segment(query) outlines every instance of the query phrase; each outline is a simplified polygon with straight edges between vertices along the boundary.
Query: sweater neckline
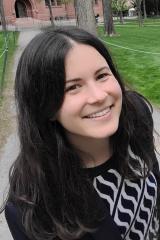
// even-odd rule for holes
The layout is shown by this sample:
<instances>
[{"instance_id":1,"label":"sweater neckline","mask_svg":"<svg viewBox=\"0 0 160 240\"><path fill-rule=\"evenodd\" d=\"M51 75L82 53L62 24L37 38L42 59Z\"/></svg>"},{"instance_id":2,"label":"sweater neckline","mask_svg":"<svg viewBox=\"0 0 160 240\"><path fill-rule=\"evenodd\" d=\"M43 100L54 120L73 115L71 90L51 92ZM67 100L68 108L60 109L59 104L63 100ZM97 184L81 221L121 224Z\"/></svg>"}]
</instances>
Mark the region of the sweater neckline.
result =
<instances>
[{"instance_id":1,"label":"sweater neckline","mask_svg":"<svg viewBox=\"0 0 160 240\"><path fill-rule=\"evenodd\" d=\"M108 171L108 170L113 168L117 168L116 166L116 164L117 166L116 161L113 155L110 158L103 163L94 167L85 168L84 171L91 177L95 177L100 175L103 174L104 171Z\"/></svg>"}]
</instances>

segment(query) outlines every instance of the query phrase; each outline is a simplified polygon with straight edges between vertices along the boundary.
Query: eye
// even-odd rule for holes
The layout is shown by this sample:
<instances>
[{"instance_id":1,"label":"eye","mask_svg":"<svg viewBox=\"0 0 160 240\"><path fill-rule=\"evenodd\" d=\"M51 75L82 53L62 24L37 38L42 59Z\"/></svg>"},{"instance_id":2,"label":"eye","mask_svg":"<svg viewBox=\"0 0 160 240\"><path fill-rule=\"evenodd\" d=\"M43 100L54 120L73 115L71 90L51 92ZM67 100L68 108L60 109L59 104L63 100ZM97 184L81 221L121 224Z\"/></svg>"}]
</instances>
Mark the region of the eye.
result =
<instances>
[{"instance_id":1,"label":"eye","mask_svg":"<svg viewBox=\"0 0 160 240\"><path fill-rule=\"evenodd\" d=\"M82 86L79 84L76 84L66 87L65 92L74 91L80 88Z\"/></svg>"},{"instance_id":2,"label":"eye","mask_svg":"<svg viewBox=\"0 0 160 240\"><path fill-rule=\"evenodd\" d=\"M106 80L108 75L107 73L102 73L97 76L97 80Z\"/></svg>"}]
</instances>

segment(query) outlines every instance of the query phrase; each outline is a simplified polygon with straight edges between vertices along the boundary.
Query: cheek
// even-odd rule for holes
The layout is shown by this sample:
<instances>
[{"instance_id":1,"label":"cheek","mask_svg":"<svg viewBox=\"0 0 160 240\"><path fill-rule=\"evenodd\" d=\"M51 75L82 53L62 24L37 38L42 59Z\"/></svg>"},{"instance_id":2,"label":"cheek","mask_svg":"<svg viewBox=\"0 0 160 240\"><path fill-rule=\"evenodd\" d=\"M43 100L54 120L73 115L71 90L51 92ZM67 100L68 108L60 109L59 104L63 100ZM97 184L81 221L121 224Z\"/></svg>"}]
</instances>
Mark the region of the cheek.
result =
<instances>
[{"instance_id":1,"label":"cheek","mask_svg":"<svg viewBox=\"0 0 160 240\"><path fill-rule=\"evenodd\" d=\"M66 97L63 102L62 106L57 115L57 119L60 123L65 122L71 120L71 118L75 117L81 113L82 105L83 105L81 100L75 97L75 98Z\"/></svg>"},{"instance_id":2,"label":"cheek","mask_svg":"<svg viewBox=\"0 0 160 240\"><path fill-rule=\"evenodd\" d=\"M122 97L122 91L119 85L117 88L117 93L116 97L117 101L119 104L119 110L121 113L122 105L122 99L123 95Z\"/></svg>"},{"instance_id":3,"label":"cheek","mask_svg":"<svg viewBox=\"0 0 160 240\"><path fill-rule=\"evenodd\" d=\"M122 102L122 91L120 86L118 82L115 78L113 78L110 84L110 90L114 96L115 98L121 102Z\"/></svg>"},{"instance_id":4,"label":"cheek","mask_svg":"<svg viewBox=\"0 0 160 240\"><path fill-rule=\"evenodd\" d=\"M63 123L64 121L68 121L67 120L70 115L70 108L69 108L64 104L63 104L57 115L57 120L61 123Z\"/></svg>"},{"instance_id":5,"label":"cheek","mask_svg":"<svg viewBox=\"0 0 160 240\"><path fill-rule=\"evenodd\" d=\"M118 82L117 83L116 89L117 95L118 98L119 96L119 99L122 103L122 91L120 86Z\"/></svg>"},{"instance_id":6,"label":"cheek","mask_svg":"<svg viewBox=\"0 0 160 240\"><path fill-rule=\"evenodd\" d=\"M122 99L123 97L121 88L117 80L115 80L112 86L112 91L111 89L112 93L113 98L114 97L116 105L116 109L117 113L119 113L120 115L122 108Z\"/></svg>"}]
</instances>

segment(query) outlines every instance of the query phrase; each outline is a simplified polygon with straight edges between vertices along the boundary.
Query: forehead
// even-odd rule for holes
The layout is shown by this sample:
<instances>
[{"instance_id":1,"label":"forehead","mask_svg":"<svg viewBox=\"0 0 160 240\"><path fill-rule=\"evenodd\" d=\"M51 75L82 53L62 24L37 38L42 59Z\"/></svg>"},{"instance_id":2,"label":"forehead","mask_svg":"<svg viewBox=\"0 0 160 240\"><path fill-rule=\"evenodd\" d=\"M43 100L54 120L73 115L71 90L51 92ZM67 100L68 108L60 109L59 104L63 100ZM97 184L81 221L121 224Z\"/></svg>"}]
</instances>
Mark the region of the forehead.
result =
<instances>
[{"instance_id":1,"label":"forehead","mask_svg":"<svg viewBox=\"0 0 160 240\"><path fill-rule=\"evenodd\" d=\"M109 67L104 57L93 47L88 45L75 43L68 53L65 60L65 66L66 76L67 78L74 77L76 76L74 75L79 75L84 74L89 72L92 73L92 72L97 70L102 67L106 67L109 68Z\"/></svg>"}]
</instances>

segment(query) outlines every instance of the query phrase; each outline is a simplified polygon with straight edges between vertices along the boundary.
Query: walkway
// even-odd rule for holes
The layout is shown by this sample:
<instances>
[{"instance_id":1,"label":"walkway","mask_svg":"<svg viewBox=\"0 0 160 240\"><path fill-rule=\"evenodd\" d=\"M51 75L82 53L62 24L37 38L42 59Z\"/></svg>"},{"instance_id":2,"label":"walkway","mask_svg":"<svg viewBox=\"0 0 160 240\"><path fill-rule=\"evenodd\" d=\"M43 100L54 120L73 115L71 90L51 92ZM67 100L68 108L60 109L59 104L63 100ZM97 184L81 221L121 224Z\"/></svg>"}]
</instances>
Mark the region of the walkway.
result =
<instances>
[{"instance_id":1,"label":"walkway","mask_svg":"<svg viewBox=\"0 0 160 240\"><path fill-rule=\"evenodd\" d=\"M8 172L11 165L14 160L15 160L18 153L19 146L17 134L16 129L13 129L13 130L12 134L8 137L7 141L4 147L0 153L0 205L2 204L4 197L5 193L7 192L8 180ZM23 50L28 43L39 31L24 31L20 33L18 44L18 48L15 55L15 59L13 69L13 80L14 78L16 69L19 57L21 54ZM12 238L7 225L3 214L1 214L0 217L0 239L5 240L11 240L14 238ZM10 108L11 114L11 120L13 125L15 125L15 114L14 99L12 103L11 102L12 107Z\"/></svg>"},{"instance_id":2,"label":"walkway","mask_svg":"<svg viewBox=\"0 0 160 240\"><path fill-rule=\"evenodd\" d=\"M153 116L154 121L155 135L155 144L157 149L159 153L158 155L157 153L157 157L159 161L159 166L160 164L160 109L154 109Z\"/></svg>"},{"instance_id":3,"label":"walkway","mask_svg":"<svg viewBox=\"0 0 160 240\"><path fill-rule=\"evenodd\" d=\"M43 28L51 25L51 22L49 21L45 21L32 18L28 17L26 18L17 18L16 22L13 24L7 25L8 30L17 31L31 30L35 29L35 30ZM67 20L54 20L54 24L57 26L67 25L71 25L75 26L76 24L76 23L75 19L71 19ZM1 31L2 27L0 24L0 29Z\"/></svg>"}]
</instances>

